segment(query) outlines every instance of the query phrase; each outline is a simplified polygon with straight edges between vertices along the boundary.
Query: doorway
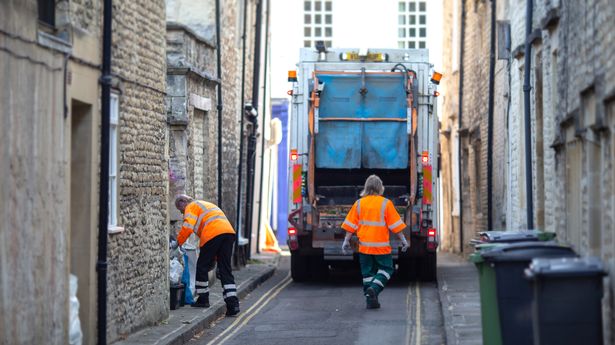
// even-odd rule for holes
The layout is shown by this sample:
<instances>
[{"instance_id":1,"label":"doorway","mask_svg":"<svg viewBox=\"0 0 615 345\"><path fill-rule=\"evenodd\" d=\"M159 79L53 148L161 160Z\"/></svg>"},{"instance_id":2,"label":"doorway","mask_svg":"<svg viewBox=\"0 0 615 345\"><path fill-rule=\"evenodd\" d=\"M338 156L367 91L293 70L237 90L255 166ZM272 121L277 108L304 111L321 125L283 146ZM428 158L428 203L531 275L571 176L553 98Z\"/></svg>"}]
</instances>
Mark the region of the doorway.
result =
<instances>
[{"instance_id":1,"label":"doorway","mask_svg":"<svg viewBox=\"0 0 615 345\"><path fill-rule=\"evenodd\" d=\"M70 272L78 277L77 297L80 303L79 314L83 335L84 343L89 343L95 334L96 308L95 299L96 295L95 274L95 260L96 248L94 247L95 233L92 210L92 158L93 132L92 105L73 100L71 104L70 182Z\"/></svg>"}]
</instances>

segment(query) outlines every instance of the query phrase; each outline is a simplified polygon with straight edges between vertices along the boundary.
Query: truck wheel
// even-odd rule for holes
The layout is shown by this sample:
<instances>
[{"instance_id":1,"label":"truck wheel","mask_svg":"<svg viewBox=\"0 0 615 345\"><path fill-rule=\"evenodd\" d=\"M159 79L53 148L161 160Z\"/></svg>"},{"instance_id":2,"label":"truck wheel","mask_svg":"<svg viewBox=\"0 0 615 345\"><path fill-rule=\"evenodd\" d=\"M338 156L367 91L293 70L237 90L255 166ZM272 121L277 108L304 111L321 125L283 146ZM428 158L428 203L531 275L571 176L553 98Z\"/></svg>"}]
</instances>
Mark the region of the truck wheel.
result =
<instances>
[{"instance_id":1,"label":"truck wheel","mask_svg":"<svg viewBox=\"0 0 615 345\"><path fill-rule=\"evenodd\" d=\"M296 282L303 282L307 281L309 276L308 265L308 256L302 255L298 252L291 252L291 275L292 279Z\"/></svg>"},{"instance_id":2,"label":"truck wheel","mask_svg":"<svg viewBox=\"0 0 615 345\"><path fill-rule=\"evenodd\" d=\"M430 252L420 259L419 270L419 278L421 281L432 282L437 280L437 257L436 253Z\"/></svg>"}]
</instances>

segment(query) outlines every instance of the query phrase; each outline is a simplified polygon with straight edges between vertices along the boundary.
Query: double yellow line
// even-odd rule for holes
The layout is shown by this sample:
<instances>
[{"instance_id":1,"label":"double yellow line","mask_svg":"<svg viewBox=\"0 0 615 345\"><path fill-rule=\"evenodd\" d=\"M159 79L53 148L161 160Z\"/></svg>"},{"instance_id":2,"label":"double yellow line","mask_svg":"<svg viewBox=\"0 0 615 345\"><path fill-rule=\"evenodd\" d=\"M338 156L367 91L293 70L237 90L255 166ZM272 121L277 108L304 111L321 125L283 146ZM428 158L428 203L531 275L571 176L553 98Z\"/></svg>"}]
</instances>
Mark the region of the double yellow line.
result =
<instances>
[{"instance_id":1,"label":"double yellow line","mask_svg":"<svg viewBox=\"0 0 615 345\"><path fill-rule=\"evenodd\" d=\"M416 284L408 286L408 290L406 298L408 319L407 320L407 324L406 339L405 344L411 345L412 344L417 345L421 345L422 339L421 309L421 299L420 286L418 281ZM411 329L412 325L412 309L411 311L412 303L412 289L413 285L415 288L415 324L414 329Z\"/></svg>"},{"instance_id":2,"label":"double yellow line","mask_svg":"<svg viewBox=\"0 0 615 345\"><path fill-rule=\"evenodd\" d=\"M291 280L290 273L259 298L248 310L243 313L228 327L221 333L209 342L206 344L211 345L215 344L217 345L221 345L232 337L255 316L285 288L293 281Z\"/></svg>"}]
</instances>

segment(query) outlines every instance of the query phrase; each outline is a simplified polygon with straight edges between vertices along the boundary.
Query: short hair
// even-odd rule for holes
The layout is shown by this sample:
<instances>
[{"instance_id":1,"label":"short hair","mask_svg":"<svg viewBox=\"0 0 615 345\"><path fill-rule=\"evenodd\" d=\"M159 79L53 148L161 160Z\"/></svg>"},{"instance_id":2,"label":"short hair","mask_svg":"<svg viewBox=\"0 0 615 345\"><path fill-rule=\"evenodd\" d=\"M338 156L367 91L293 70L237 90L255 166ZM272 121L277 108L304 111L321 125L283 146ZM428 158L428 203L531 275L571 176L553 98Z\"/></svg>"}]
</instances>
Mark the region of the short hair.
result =
<instances>
[{"instance_id":1,"label":"short hair","mask_svg":"<svg viewBox=\"0 0 615 345\"><path fill-rule=\"evenodd\" d=\"M185 201L189 203L193 201L194 199L191 197L185 194L180 194L176 196L175 201L175 206L178 207L178 203L181 201Z\"/></svg>"},{"instance_id":2,"label":"short hair","mask_svg":"<svg viewBox=\"0 0 615 345\"><path fill-rule=\"evenodd\" d=\"M376 175L371 175L366 179L365 183L364 188L360 194L361 197L369 195L379 195L377 196L383 195L385 189L382 180Z\"/></svg>"}]
</instances>

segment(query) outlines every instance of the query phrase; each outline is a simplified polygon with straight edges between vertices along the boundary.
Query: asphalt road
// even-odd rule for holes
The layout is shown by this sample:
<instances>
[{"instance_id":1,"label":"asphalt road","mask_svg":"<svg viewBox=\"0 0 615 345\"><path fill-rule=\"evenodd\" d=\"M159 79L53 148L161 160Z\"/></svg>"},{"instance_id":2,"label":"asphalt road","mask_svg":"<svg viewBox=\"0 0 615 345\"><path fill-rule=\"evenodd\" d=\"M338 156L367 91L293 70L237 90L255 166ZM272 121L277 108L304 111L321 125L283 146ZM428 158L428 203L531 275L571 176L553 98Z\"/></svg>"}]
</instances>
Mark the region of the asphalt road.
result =
<instances>
[{"instance_id":1,"label":"asphalt road","mask_svg":"<svg viewBox=\"0 0 615 345\"><path fill-rule=\"evenodd\" d=\"M327 282L315 283L294 283L289 275L289 257L283 257L275 275L241 301L241 314L235 318L221 318L209 329L194 337L188 344L214 344L218 345L263 344L271 345L284 344L365 344L376 345L383 344L438 345L446 343L440 304L436 284L432 283L401 282L393 280L379 296L381 308L376 310L366 310L360 280L356 275L333 273Z\"/></svg>"}]
</instances>

